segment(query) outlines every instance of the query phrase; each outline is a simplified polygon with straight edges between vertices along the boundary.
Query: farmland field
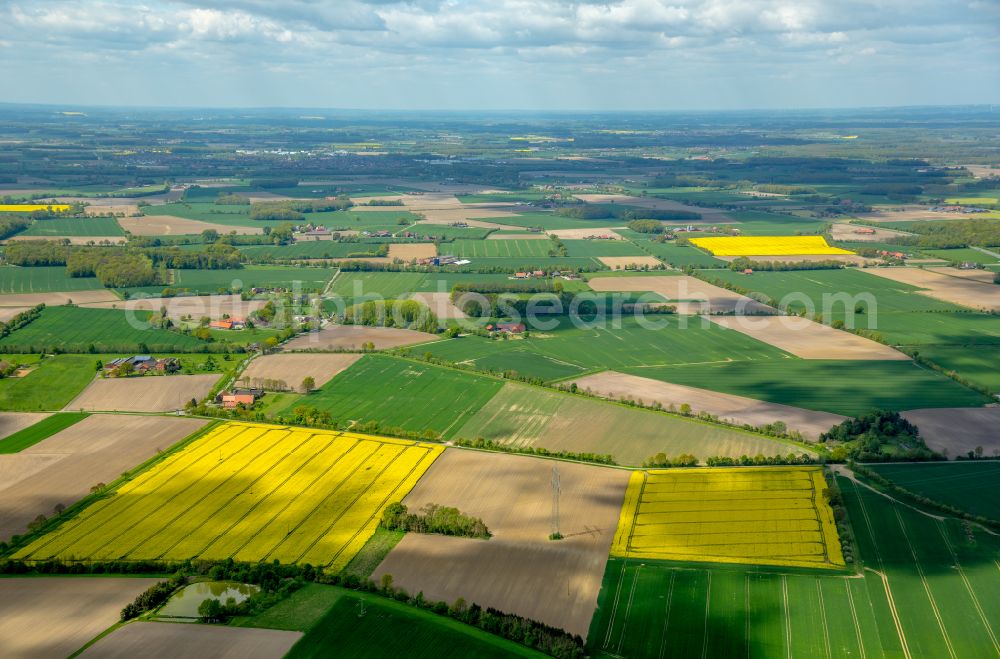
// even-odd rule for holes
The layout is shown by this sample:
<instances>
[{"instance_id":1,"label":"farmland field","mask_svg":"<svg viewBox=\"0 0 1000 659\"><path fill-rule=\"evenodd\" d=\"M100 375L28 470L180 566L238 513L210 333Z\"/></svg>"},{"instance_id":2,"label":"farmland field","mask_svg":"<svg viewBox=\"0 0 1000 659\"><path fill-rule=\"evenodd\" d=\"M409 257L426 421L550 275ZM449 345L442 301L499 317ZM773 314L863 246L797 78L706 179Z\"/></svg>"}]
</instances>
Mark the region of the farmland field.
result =
<instances>
[{"instance_id":1,"label":"farmland field","mask_svg":"<svg viewBox=\"0 0 1000 659\"><path fill-rule=\"evenodd\" d=\"M384 505L402 498L441 452L442 447L354 434L292 429L277 426L223 423L120 487L114 497L95 502L73 519L19 551L19 557L34 560L52 557L83 559L109 558L182 560L188 558L219 560L231 557L240 561L278 560L285 563L305 562L340 570L373 534Z\"/></svg>"},{"instance_id":2,"label":"farmland field","mask_svg":"<svg viewBox=\"0 0 1000 659\"><path fill-rule=\"evenodd\" d=\"M305 635L285 656L291 659L328 657L333 654L378 659L387 656L403 656L413 659L425 659L476 657L495 658L512 657L544 657L540 653L448 618L382 597L366 597L356 592L331 586L309 585L303 591L321 592L333 601L323 616L307 630ZM368 613L362 617L358 616L362 600ZM372 639L380 639L376 645Z\"/></svg>"},{"instance_id":3,"label":"farmland field","mask_svg":"<svg viewBox=\"0 0 1000 659\"><path fill-rule=\"evenodd\" d=\"M476 241L464 240L457 240L442 248L446 253L465 258L510 258L533 257L547 257L550 250L554 249L553 241L539 240L510 240Z\"/></svg>"},{"instance_id":4,"label":"farmland field","mask_svg":"<svg viewBox=\"0 0 1000 659\"><path fill-rule=\"evenodd\" d=\"M689 265L696 267L720 267L725 266L725 262L710 255L691 245L677 245L672 242L659 243L647 240L640 241L636 239L637 244L647 251L676 268L683 268Z\"/></svg>"},{"instance_id":5,"label":"farmland field","mask_svg":"<svg viewBox=\"0 0 1000 659\"><path fill-rule=\"evenodd\" d=\"M967 461L957 462L888 465L887 464L869 465L869 467L909 491L972 513L994 519L1000 518L1000 461Z\"/></svg>"},{"instance_id":6,"label":"farmland field","mask_svg":"<svg viewBox=\"0 0 1000 659\"><path fill-rule=\"evenodd\" d=\"M126 234L114 218L100 217L87 217L83 218L63 218L36 220L23 232L18 235L41 237L46 236L59 237L68 236L95 237L122 236Z\"/></svg>"},{"instance_id":7,"label":"farmland field","mask_svg":"<svg viewBox=\"0 0 1000 659\"><path fill-rule=\"evenodd\" d=\"M56 355L43 360L24 377L0 379L0 409L26 411L61 409L83 390L94 377L96 355ZM27 359L21 355L4 355L3 359L16 363L38 363L38 357Z\"/></svg>"},{"instance_id":8,"label":"farmland field","mask_svg":"<svg viewBox=\"0 0 1000 659\"><path fill-rule=\"evenodd\" d=\"M70 206L65 204L0 204L0 212L31 213L29 212L50 210L55 211L65 211L70 209Z\"/></svg>"},{"instance_id":9,"label":"farmland field","mask_svg":"<svg viewBox=\"0 0 1000 659\"><path fill-rule=\"evenodd\" d=\"M95 380L78 396L66 406L67 410L145 412L165 412L182 409L190 400L199 400L205 397L220 377L215 374L193 375L147 376L131 378L112 378Z\"/></svg>"},{"instance_id":10,"label":"farmland field","mask_svg":"<svg viewBox=\"0 0 1000 659\"><path fill-rule=\"evenodd\" d=\"M355 325L335 325L331 324L318 331L301 334L284 344L285 350L314 350L318 351L355 350L362 350L365 344L371 343L378 350L421 343L437 339L436 335L402 328Z\"/></svg>"},{"instance_id":11,"label":"farmland field","mask_svg":"<svg viewBox=\"0 0 1000 659\"><path fill-rule=\"evenodd\" d=\"M283 259L332 259L361 254L373 257L380 256L377 252L379 244L370 243L337 242L329 240L319 241L297 242L293 244L281 246L271 245L257 245L243 246L239 248L241 252L252 259L260 258Z\"/></svg>"},{"instance_id":12,"label":"farmland field","mask_svg":"<svg viewBox=\"0 0 1000 659\"><path fill-rule=\"evenodd\" d=\"M769 467L760 469L740 468L688 469L632 472L611 555L626 558L770 565L792 567L841 568L845 566L831 508L823 493L828 486L819 467Z\"/></svg>"},{"instance_id":13,"label":"farmland field","mask_svg":"<svg viewBox=\"0 0 1000 659\"><path fill-rule=\"evenodd\" d=\"M135 621L116 629L83 652L80 656L89 659L129 659L140 654L147 659L171 659L181 656L199 656L210 657L235 656L244 659L271 659L285 655L301 637L301 633L275 630L238 628L216 625L190 625L143 621Z\"/></svg>"},{"instance_id":14,"label":"farmland field","mask_svg":"<svg viewBox=\"0 0 1000 659\"><path fill-rule=\"evenodd\" d=\"M822 255L853 254L849 251L829 246L822 236L774 236L772 237L739 237L693 238L691 242L717 256L766 256L809 255L813 254Z\"/></svg>"},{"instance_id":15,"label":"farmland field","mask_svg":"<svg viewBox=\"0 0 1000 659\"><path fill-rule=\"evenodd\" d=\"M79 422L89 415L82 413L63 413L49 416L34 424L29 427L3 438L0 442L0 454L8 454L17 453L32 446L45 439Z\"/></svg>"},{"instance_id":16,"label":"farmland field","mask_svg":"<svg viewBox=\"0 0 1000 659\"><path fill-rule=\"evenodd\" d=\"M975 407L989 402L988 398L937 373L908 361L871 361L782 360L778 361L741 362L619 369L629 373L673 383L710 389L778 403L850 416L859 415L876 408L898 410L937 407Z\"/></svg>"},{"instance_id":17,"label":"farmland field","mask_svg":"<svg viewBox=\"0 0 1000 659\"><path fill-rule=\"evenodd\" d=\"M102 285L96 277L70 277L66 274L66 270L64 266L33 267L1 266L0 271L0 294L20 294L102 289Z\"/></svg>"},{"instance_id":18,"label":"farmland field","mask_svg":"<svg viewBox=\"0 0 1000 659\"><path fill-rule=\"evenodd\" d=\"M374 272L341 272L336 275L330 288L329 294L333 296L339 296L347 300L355 300L366 296L381 297L387 299L396 299L419 289L429 275L420 273Z\"/></svg>"},{"instance_id":19,"label":"farmland field","mask_svg":"<svg viewBox=\"0 0 1000 659\"><path fill-rule=\"evenodd\" d=\"M503 341L471 336L437 342L426 347L435 357L458 363L474 365L478 370L495 371L514 370L521 374L546 379L559 379L594 370L655 367L661 365L703 363L731 361L789 360L787 353L737 332L694 318L667 315L646 317L653 323L664 325L658 329L647 329L637 320L625 316L617 328L610 322L604 327L598 325L591 329L574 327L570 322L561 320L558 328L534 332L527 338Z\"/></svg>"},{"instance_id":20,"label":"farmland field","mask_svg":"<svg viewBox=\"0 0 1000 659\"><path fill-rule=\"evenodd\" d=\"M520 448L532 447L581 453L611 454L621 464L638 465L659 451L672 457L685 453L704 459L711 456L771 455L803 452L799 447L738 430L654 412L513 383L508 383L458 430L455 436L467 439L480 437Z\"/></svg>"},{"instance_id":21,"label":"farmland field","mask_svg":"<svg viewBox=\"0 0 1000 659\"><path fill-rule=\"evenodd\" d=\"M335 272L332 268L276 266L250 266L234 270L175 270L172 286L206 294L235 289L247 290L254 287L276 287L292 289L297 286L304 292L313 291L322 291Z\"/></svg>"},{"instance_id":22,"label":"farmland field","mask_svg":"<svg viewBox=\"0 0 1000 659\"><path fill-rule=\"evenodd\" d=\"M629 241L621 240L563 240L569 255L575 257L627 256L648 256L647 253Z\"/></svg>"},{"instance_id":23,"label":"farmland field","mask_svg":"<svg viewBox=\"0 0 1000 659\"><path fill-rule=\"evenodd\" d=\"M147 345L147 351L165 352L193 350L205 345L203 341L192 336L151 327L133 326L124 311L109 309L94 309L79 307L49 307L44 310L38 319L0 340L0 350L7 352L29 352L57 347L64 351L87 352L108 352L140 350L139 345ZM134 312L134 318L141 322L148 318L148 312Z\"/></svg>"},{"instance_id":24,"label":"farmland field","mask_svg":"<svg viewBox=\"0 0 1000 659\"><path fill-rule=\"evenodd\" d=\"M386 427L397 427L416 432L432 430L447 438L454 437L464 422L490 400L503 385L500 381L475 374L378 355L366 355L322 387L294 404L330 412L334 420L364 422L375 421Z\"/></svg>"}]
</instances>

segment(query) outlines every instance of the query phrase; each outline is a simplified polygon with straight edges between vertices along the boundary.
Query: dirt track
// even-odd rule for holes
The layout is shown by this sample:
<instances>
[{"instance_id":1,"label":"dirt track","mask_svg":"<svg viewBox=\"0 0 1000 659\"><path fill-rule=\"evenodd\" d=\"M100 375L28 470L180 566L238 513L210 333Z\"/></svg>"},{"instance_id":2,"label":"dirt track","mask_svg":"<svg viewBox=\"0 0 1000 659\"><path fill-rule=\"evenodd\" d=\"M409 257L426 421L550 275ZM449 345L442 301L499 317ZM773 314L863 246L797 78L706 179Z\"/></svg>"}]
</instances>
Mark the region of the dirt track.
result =
<instances>
[{"instance_id":1,"label":"dirt track","mask_svg":"<svg viewBox=\"0 0 1000 659\"><path fill-rule=\"evenodd\" d=\"M251 382L255 379L283 380L290 389L297 389L305 376L313 377L318 388L354 363L363 355L359 353L278 353L255 358L241 376L241 380L248 378Z\"/></svg>"},{"instance_id":2,"label":"dirt track","mask_svg":"<svg viewBox=\"0 0 1000 659\"><path fill-rule=\"evenodd\" d=\"M41 413L0 412L0 440L31 426L48 417L51 414Z\"/></svg>"},{"instance_id":3,"label":"dirt track","mask_svg":"<svg viewBox=\"0 0 1000 659\"><path fill-rule=\"evenodd\" d=\"M975 450L977 446L982 446L985 456L995 456L1000 449L1000 435L997 431L1000 426L1000 407L986 407L984 408L956 408L922 409L903 412L902 416L918 427L920 434L931 448L937 451L946 451L950 458Z\"/></svg>"},{"instance_id":4,"label":"dirt track","mask_svg":"<svg viewBox=\"0 0 1000 659\"><path fill-rule=\"evenodd\" d=\"M464 513L483 518L494 537L488 541L411 533L406 535L374 572L376 581L385 573L392 574L395 584L415 593L422 590L428 599L450 601L462 596L466 601L524 615L586 637L629 476L627 471L588 465L560 463L523 456L497 455L447 448L404 501L412 511L430 503L457 507ZM560 529L566 539L558 542L547 540L551 529L551 482L553 466L558 466L561 482Z\"/></svg>"},{"instance_id":5,"label":"dirt track","mask_svg":"<svg viewBox=\"0 0 1000 659\"><path fill-rule=\"evenodd\" d=\"M797 316L760 316L756 317L708 316L711 321L723 327L734 330L783 350L804 359L851 360L909 360L905 354L883 344Z\"/></svg>"},{"instance_id":6,"label":"dirt track","mask_svg":"<svg viewBox=\"0 0 1000 659\"><path fill-rule=\"evenodd\" d=\"M129 578L14 578L0 579L0 646L5 659L43 659L68 656L119 620L120 609L150 586L157 583L158 579Z\"/></svg>"},{"instance_id":7,"label":"dirt track","mask_svg":"<svg viewBox=\"0 0 1000 659\"><path fill-rule=\"evenodd\" d=\"M372 342L376 349L382 349L420 343L436 339L436 335L406 329L347 325L331 325L317 332L312 332L300 335L286 344L285 349L289 351L302 350L327 350L350 349L360 350L365 343Z\"/></svg>"},{"instance_id":8,"label":"dirt track","mask_svg":"<svg viewBox=\"0 0 1000 659\"><path fill-rule=\"evenodd\" d=\"M169 417L114 415L93 415L17 454L0 456L0 476L5 476L0 487L0 542L25 531L28 525L38 514L51 515L56 504L68 506L87 494L91 487L101 482L110 483L125 472L173 445L205 424L205 420Z\"/></svg>"},{"instance_id":9,"label":"dirt track","mask_svg":"<svg viewBox=\"0 0 1000 659\"><path fill-rule=\"evenodd\" d=\"M1000 286L964 276L952 268L944 268L924 269L908 267L896 267L892 268L869 268L866 272L894 281L908 284L924 289L920 293L930 297L975 309L1000 310Z\"/></svg>"},{"instance_id":10,"label":"dirt track","mask_svg":"<svg viewBox=\"0 0 1000 659\"><path fill-rule=\"evenodd\" d=\"M572 381L582 389L606 398L617 399L628 398L648 404L658 401L666 408L672 405L677 408L686 403L690 405L694 413L707 412L734 423L760 426L782 420L790 430L797 430L810 439L816 439L820 433L828 431L832 426L847 418L843 416L773 403L681 385L610 371L606 371Z\"/></svg>"},{"instance_id":11,"label":"dirt track","mask_svg":"<svg viewBox=\"0 0 1000 659\"><path fill-rule=\"evenodd\" d=\"M302 632L206 625L151 622L132 622L100 640L80 656L89 659L132 659L139 656L145 659L175 659L181 657L201 659L279 659L288 653L296 642L303 636Z\"/></svg>"},{"instance_id":12,"label":"dirt track","mask_svg":"<svg viewBox=\"0 0 1000 659\"><path fill-rule=\"evenodd\" d=\"M80 411L166 412L181 409L192 399L199 400L205 397L221 376L217 374L198 375L144 376L139 377L96 379L87 388L65 407L66 411Z\"/></svg>"}]
</instances>

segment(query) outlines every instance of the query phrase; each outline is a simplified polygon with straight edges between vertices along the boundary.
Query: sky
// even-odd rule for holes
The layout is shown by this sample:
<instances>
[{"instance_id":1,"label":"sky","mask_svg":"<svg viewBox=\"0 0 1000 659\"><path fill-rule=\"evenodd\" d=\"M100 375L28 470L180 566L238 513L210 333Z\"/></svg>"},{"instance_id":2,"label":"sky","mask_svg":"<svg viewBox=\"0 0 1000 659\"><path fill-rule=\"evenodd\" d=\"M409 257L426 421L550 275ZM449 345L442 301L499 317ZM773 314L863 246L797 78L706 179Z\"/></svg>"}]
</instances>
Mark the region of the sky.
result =
<instances>
[{"instance_id":1,"label":"sky","mask_svg":"<svg viewBox=\"0 0 1000 659\"><path fill-rule=\"evenodd\" d=\"M207 107L258 107L570 111L817 108L1000 103L1000 0L412 0L218 0L214 2L157 0L0 0L0 101L24 103Z\"/></svg>"}]
</instances>

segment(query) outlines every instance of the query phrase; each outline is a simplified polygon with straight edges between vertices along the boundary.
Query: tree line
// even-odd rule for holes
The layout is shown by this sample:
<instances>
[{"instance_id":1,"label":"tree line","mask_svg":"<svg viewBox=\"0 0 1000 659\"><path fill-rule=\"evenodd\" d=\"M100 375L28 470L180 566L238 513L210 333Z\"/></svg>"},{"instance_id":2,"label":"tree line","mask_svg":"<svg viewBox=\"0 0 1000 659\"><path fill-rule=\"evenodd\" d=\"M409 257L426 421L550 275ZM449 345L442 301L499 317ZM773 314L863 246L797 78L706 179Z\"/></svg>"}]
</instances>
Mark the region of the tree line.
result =
<instances>
[{"instance_id":1,"label":"tree line","mask_svg":"<svg viewBox=\"0 0 1000 659\"><path fill-rule=\"evenodd\" d=\"M386 507L379 523L380 527L387 530L445 535L487 539L493 536L482 519L463 514L457 508L441 506L437 504L427 504L417 513L410 513L406 505L396 502Z\"/></svg>"}]
</instances>

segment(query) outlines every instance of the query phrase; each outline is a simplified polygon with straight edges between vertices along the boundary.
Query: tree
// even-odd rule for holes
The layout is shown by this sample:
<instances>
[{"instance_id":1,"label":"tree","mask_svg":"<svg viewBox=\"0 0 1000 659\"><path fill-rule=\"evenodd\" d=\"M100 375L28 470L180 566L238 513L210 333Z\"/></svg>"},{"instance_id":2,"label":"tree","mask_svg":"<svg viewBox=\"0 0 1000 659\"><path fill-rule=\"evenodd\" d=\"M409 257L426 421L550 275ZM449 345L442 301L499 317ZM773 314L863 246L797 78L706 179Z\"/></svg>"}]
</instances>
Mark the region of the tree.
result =
<instances>
[{"instance_id":1,"label":"tree","mask_svg":"<svg viewBox=\"0 0 1000 659\"><path fill-rule=\"evenodd\" d=\"M212 598L203 600L198 608L198 613L202 620L206 622L213 622L221 620L223 616L223 607L219 599Z\"/></svg>"},{"instance_id":2,"label":"tree","mask_svg":"<svg viewBox=\"0 0 1000 659\"><path fill-rule=\"evenodd\" d=\"M684 403L680 405L679 413L686 416L691 414L692 410L691 405Z\"/></svg>"},{"instance_id":3,"label":"tree","mask_svg":"<svg viewBox=\"0 0 1000 659\"><path fill-rule=\"evenodd\" d=\"M201 232L202 238L205 243L214 243L219 240L219 234L216 230L212 229L207 229Z\"/></svg>"},{"instance_id":4,"label":"tree","mask_svg":"<svg viewBox=\"0 0 1000 659\"><path fill-rule=\"evenodd\" d=\"M303 393L308 393L312 391L315 387L315 379L311 376L307 376L303 378L301 385L301 389Z\"/></svg>"}]
</instances>

